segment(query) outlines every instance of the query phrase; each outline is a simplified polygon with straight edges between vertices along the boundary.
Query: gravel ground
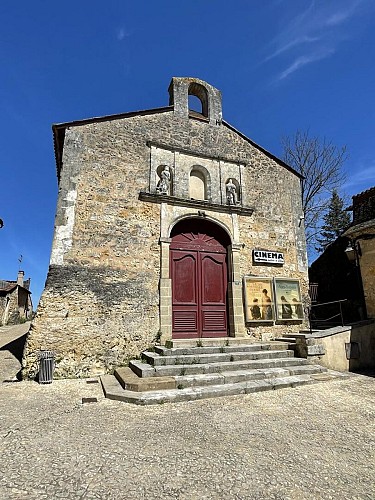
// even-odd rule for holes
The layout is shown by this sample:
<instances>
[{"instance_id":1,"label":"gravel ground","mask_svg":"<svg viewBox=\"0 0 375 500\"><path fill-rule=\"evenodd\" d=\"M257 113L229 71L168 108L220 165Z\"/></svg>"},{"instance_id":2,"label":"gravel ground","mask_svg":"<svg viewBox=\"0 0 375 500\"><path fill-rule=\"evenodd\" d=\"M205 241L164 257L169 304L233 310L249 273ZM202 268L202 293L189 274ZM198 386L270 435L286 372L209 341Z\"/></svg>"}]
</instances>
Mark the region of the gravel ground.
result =
<instances>
[{"instance_id":1,"label":"gravel ground","mask_svg":"<svg viewBox=\"0 0 375 500\"><path fill-rule=\"evenodd\" d=\"M32 382L1 382L13 379L20 367L21 331L17 330L14 341L2 347L0 351L0 500L69 499L181 499L297 499L375 499L375 378L358 375L303 387L208 400L143 407L104 399L100 384L79 380L59 380L45 386ZM96 398L98 402L82 403L82 398ZM10 332L0 331L4 338Z\"/></svg>"},{"instance_id":2,"label":"gravel ground","mask_svg":"<svg viewBox=\"0 0 375 500\"><path fill-rule=\"evenodd\" d=\"M291 389L193 402L141 407L104 399L99 384L89 384L83 380L61 380L45 386L30 382L3 383L0 388L0 499L305 499L375 499L375 485L374 378L356 375L349 378ZM99 402L82 404L82 397L96 397Z\"/></svg>"}]
</instances>

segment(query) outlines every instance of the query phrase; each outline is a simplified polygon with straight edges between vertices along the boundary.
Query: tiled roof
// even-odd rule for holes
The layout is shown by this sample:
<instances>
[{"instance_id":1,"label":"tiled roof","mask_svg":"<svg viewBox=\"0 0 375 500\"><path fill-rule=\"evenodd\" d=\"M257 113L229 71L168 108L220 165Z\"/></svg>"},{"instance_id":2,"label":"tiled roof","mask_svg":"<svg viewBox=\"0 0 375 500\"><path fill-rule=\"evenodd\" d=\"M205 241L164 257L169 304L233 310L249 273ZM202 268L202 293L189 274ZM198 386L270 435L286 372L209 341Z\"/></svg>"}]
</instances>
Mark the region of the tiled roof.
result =
<instances>
[{"instance_id":1,"label":"tiled roof","mask_svg":"<svg viewBox=\"0 0 375 500\"><path fill-rule=\"evenodd\" d=\"M375 186L369 189L358 194L353 197L353 203L352 207L353 213L353 225L375 219Z\"/></svg>"},{"instance_id":2,"label":"tiled roof","mask_svg":"<svg viewBox=\"0 0 375 500\"><path fill-rule=\"evenodd\" d=\"M18 285L19 287L25 289L30 295L31 293L27 286L21 286L17 284L17 281L5 280L0 280L0 294L4 294L9 292L16 288Z\"/></svg>"},{"instance_id":3,"label":"tiled roof","mask_svg":"<svg viewBox=\"0 0 375 500\"><path fill-rule=\"evenodd\" d=\"M11 291L17 287L17 283L10 283L4 284L7 282L0 282L0 293L2 293Z\"/></svg>"}]
</instances>

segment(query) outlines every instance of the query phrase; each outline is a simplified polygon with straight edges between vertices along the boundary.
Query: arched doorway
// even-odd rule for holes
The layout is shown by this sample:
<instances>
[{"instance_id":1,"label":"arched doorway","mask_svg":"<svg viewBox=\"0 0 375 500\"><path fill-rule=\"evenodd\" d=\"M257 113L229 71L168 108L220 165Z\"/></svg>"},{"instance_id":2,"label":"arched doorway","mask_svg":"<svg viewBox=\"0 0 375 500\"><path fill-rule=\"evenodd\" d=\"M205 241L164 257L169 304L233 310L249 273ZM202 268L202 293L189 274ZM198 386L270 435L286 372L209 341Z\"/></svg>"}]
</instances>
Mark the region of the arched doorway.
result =
<instances>
[{"instance_id":1,"label":"arched doorway","mask_svg":"<svg viewBox=\"0 0 375 500\"><path fill-rule=\"evenodd\" d=\"M207 220L194 218L182 220L175 225L171 233L170 256L170 275L172 283L172 338L226 337L228 333L227 289L228 288L227 249L231 242L227 233L219 225Z\"/></svg>"}]
</instances>

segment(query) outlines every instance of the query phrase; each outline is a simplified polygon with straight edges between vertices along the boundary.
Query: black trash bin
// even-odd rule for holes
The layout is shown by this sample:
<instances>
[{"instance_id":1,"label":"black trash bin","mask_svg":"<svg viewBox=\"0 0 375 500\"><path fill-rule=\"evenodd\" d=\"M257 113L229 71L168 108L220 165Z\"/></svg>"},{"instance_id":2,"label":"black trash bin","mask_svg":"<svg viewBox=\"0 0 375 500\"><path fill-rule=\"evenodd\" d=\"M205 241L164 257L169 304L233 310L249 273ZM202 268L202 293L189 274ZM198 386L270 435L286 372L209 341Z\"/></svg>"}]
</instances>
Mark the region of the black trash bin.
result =
<instances>
[{"instance_id":1,"label":"black trash bin","mask_svg":"<svg viewBox=\"0 0 375 500\"><path fill-rule=\"evenodd\" d=\"M54 365L55 353L52 351L39 351L39 373L38 380L40 384L52 383L53 377Z\"/></svg>"}]
</instances>

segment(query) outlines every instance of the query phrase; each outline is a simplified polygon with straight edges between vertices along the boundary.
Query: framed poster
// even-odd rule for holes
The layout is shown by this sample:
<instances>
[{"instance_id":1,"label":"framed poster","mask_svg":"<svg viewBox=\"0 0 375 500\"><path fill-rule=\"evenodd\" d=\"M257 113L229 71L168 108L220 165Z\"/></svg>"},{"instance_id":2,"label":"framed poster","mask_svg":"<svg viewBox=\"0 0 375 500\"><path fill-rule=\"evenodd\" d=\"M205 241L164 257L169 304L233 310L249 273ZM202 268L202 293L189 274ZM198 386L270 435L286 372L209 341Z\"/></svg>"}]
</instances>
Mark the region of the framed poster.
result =
<instances>
[{"instance_id":1,"label":"framed poster","mask_svg":"<svg viewBox=\"0 0 375 500\"><path fill-rule=\"evenodd\" d=\"M303 306L301 296L300 287L300 283L298 279L280 278L275 278L274 281L275 286L276 312L277 320L304 320L304 315Z\"/></svg>"},{"instance_id":2,"label":"framed poster","mask_svg":"<svg viewBox=\"0 0 375 500\"><path fill-rule=\"evenodd\" d=\"M247 322L253 321L257 322L268 321L273 321L275 318L275 310L273 294L272 278L264 277L256 277L244 276L245 315Z\"/></svg>"}]
</instances>

